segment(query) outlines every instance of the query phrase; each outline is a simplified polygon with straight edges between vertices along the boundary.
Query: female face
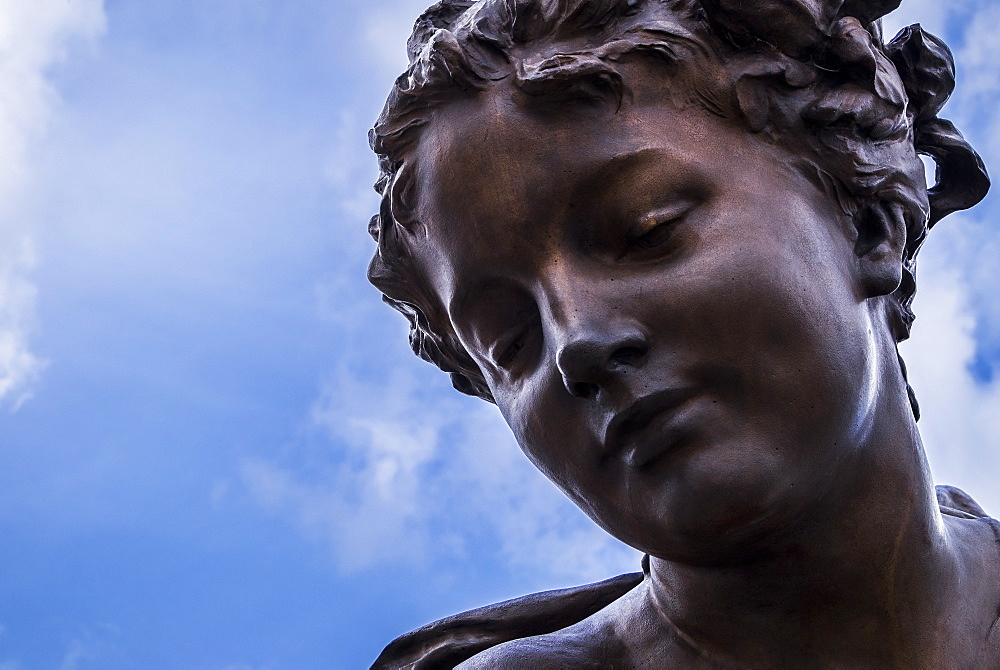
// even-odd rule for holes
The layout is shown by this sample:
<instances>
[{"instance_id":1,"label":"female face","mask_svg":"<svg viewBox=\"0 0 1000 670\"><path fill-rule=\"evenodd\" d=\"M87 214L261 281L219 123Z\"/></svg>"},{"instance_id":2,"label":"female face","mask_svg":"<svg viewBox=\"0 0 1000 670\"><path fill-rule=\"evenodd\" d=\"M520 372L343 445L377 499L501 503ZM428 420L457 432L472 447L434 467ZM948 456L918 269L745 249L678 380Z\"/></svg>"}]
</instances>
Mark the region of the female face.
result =
<instances>
[{"instance_id":1,"label":"female face","mask_svg":"<svg viewBox=\"0 0 1000 670\"><path fill-rule=\"evenodd\" d=\"M830 199L788 162L792 156L731 123L692 107L678 111L666 100L662 75L638 61L626 66L635 94L618 111L565 103L547 107L503 85L441 109L413 155L418 218L426 225L426 237L414 243L430 280L459 338L481 368L498 405L527 456L600 525L625 542L661 558L699 562L744 549L802 517L860 470L858 459L877 393L873 325L865 300L852 228Z\"/></svg>"}]
</instances>

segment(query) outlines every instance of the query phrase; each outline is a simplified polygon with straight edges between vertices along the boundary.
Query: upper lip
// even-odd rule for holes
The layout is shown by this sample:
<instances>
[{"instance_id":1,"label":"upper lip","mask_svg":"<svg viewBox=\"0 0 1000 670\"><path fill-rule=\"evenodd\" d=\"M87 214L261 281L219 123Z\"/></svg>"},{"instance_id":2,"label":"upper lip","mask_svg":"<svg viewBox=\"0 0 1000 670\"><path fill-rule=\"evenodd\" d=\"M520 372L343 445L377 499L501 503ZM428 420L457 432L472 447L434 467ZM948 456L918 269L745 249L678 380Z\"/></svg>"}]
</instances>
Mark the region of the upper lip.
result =
<instances>
[{"instance_id":1,"label":"upper lip","mask_svg":"<svg viewBox=\"0 0 1000 670\"><path fill-rule=\"evenodd\" d=\"M638 399L625 409L614 416L607 426L605 433L606 454L610 456L620 453L655 417L676 407L693 395L693 390L684 388L677 388L652 393Z\"/></svg>"}]
</instances>

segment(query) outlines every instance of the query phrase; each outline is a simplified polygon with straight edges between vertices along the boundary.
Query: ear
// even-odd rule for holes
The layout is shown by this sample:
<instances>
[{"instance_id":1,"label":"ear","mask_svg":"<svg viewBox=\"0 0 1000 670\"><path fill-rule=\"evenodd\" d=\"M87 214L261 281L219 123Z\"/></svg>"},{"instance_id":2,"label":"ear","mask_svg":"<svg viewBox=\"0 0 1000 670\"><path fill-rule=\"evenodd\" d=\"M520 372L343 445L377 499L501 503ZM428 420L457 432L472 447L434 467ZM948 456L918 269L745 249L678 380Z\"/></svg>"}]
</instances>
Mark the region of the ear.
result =
<instances>
[{"instance_id":1,"label":"ear","mask_svg":"<svg viewBox=\"0 0 1000 670\"><path fill-rule=\"evenodd\" d=\"M856 236L854 249L859 269L859 278L866 297L873 297L892 294L899 286L902 280L903 264L903 257L906 241L906 224L902 209L898 206L875 205L863 209L855 216L854 223Z\"/></svg>"}]
</instances>

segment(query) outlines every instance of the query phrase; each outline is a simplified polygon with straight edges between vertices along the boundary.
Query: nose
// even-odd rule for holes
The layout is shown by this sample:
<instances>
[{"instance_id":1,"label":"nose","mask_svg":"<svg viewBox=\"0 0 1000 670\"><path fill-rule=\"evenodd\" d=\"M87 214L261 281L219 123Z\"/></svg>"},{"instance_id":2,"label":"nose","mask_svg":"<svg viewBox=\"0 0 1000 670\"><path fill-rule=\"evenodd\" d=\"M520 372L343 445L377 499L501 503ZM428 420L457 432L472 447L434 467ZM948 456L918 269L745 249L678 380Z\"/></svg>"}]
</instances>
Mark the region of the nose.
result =
<instances>
[{"instance_id":1,"label":"nose","mask_svg":"<svg viewBox=\"0 0 1000 670\"><path fill-rule=\"evenodd\" d=\"M601 389L606 389L618 376L641 366L645 360L649 349L648 339L636 325L619 323L583 328L579 328L568 337L557 353L556 360L565 387L571 395L585 399L595 397Z\"/></svg>"}]
</instances>

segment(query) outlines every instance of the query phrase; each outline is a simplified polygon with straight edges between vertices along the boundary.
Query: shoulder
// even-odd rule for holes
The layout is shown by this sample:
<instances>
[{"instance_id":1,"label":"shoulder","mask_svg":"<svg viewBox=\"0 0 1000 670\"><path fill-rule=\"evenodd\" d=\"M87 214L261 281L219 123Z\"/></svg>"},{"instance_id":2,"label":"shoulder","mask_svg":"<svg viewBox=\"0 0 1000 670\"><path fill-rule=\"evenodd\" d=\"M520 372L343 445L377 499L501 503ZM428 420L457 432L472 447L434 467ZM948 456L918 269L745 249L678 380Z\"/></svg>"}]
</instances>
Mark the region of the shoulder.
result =
<instances>
[{"instance_id":1,"label":"shoulder","mask_svg":"<svg viewBox=\"0 0 1000 670\"><path fill-rule=\"evenodd\" d=\"M462 613L433 623L399 637L387 646L372 665L372 670L424 669L450 667L467 660L475 664L459 666L465 668L492 667L597 667L574 660L568 665L539 665L540 660L560 649L563 656L580 647L586 648L587 634L573 641L590 623L580 626L595 614L607 609L615 610L614 604L643 582L643 573L632 573L585 586L533 594ZM573 658L585 658L586 650L580 649Z\"/></svg>"},{"instance_id":2,"label":"shoulder","mask_svg":"<svg viewBox=\"0 0 1000 670\"><path fill-rule=\"evenodd\" d=\"M938 503L943 514L963 518L980 518L989 519L988 515L974 499L964 491L956 487L945 485L936 485L935 490Z\"/></svg>"},{"instance_id":3,"label":"shoulder","mask_svg":"<svg viewBox=\"0 0 1000 670\"><path fill-rule=\"evenodd\" d=\"M583 623L566 630L544 635L514 640L486 650L458 666L455 670L485 670L489 669L576 670L626 668L632 667L624 660L627 654L605 627Z\"/></svg>"},{"instance_id":4,"label":"shoulder","mask_svg":"<svg viewBox=\"0 0 1000 670\"><path fill-rule=\"evenodd\" d=\"M629 635L623 631L633 629L636 622L636 611L645 600L645 590L639 587L597 612L573 625L550 633L512 640L484 651L456 667L462 670L508 669L555 670L623 670L648 667L648 664L634 662Z\"/></svg>"},{"instance_id":5,"label":"shoulder","mask_svg":"<svg viewBox=\"0 0 1000 670\"><path fill-rule=\"evenodd\" d=\"M941 511L954 544L964 547L964 551L972 558L967 577L976 587L977 596L968 600L969 606L978 602L979 616L976 623L968 628L969 640L986 640L975 667L1000 668L1000 574L1000 521L989 516L973 498L960 489L949 486L938 486L936 492Z\"/></svg>"}]
</instances>

